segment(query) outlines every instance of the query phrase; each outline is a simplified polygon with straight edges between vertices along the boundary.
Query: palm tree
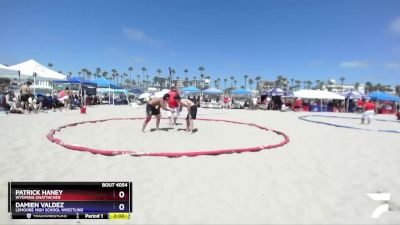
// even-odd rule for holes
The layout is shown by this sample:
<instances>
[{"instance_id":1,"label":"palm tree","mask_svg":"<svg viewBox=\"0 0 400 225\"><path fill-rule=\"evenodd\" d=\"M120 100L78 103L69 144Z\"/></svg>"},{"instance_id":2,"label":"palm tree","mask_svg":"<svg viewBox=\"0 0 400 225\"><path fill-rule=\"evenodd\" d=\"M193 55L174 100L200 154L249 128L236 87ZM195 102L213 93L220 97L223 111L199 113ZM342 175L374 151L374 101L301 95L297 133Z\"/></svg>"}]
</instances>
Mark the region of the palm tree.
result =
<instances>
[{"instance_id":1,"label":"palm tree","mask_svg":"<svg viewBox=\"0 0 400 225\"><path fill-rule=\"evenodd\" d=\"M102 73L102 77L105 79L109 78L106 76L108 76L108 72L105 71Z\"/></svg>"},{"instance_id":2,"label":"palm tree","mask_svg":"<svg viewBox=\"0 0 400 225\"><path fill-rule=\"evenodd\" d=\"M277 75L276 86L282 88L282 86L281 86L283 82L283 79L284 77L280 75L278 77Z\"/></svg>"},{"instance_id":3,"label":"palm tree","mask_svg":"<svg viewBox=\"0 0 400 225\"><path fill-rule=\"evenodd\" d=\"M162 71L161 69L157 69L156 71L158 75L157 78L157 85L161 85L161 79L160 79Z\"/></svg>"},{"instance_id":4,"label":"palm tree","mask_svg":"<svg viewBox=\"0 0 400 225\"><path fill-rule=\"evenodd\" d=\"M142 67L143 77L144 80L145 73L147 72L147 68L146 67ZM138 85L140 88L139 77L138 79ZM142 81L142 86L143 84L143 80Z\"/></svg>"},{"instance_id":5,"label":"palm tree","mask_svg":"<svg viewBox=\"0 0 400 225\"><path fill-rule=\"evenodd\" d=\"M95 75L96 73L96 78L99 78L100 77L101 69L102 68L98 67L97 66L96 71Z\"/></svg>"},{"instance_id":6,"label":"palm tree","mask_svg":"<svg viewBox=\"0 0 400 225\"><path fill-rule=\"evenodd\" d=\"M50 62L48 63L48 67L51 69L53 66L54 65Z\"/></svg>"},{"instance_id":7,"label":"palm tree","mask_svg":"<svg viewBox=\"0 0 400 225\"><path fill-rule=\"evenodd\" d=\"M383 91L383 89L382 84L379 83L375 85L375 89L379 91Z\"/></svg>"},{"instance_id":8,"label":"palm tree","mask_svg":"<svg viewBox=\"0 0 400 225\"><path fill-rule=\"evenodd\" d=\"M254 80L253 79L249 79L249 82L250 90L252 90L252 85L254 82Z\"/></svg>"},{"instance_id":9,"label":"palm tree","mask_svg":"<svg viewBox=\"0 0 400 225\"><path fill-rule=\"evenodd\" d=\"M233 88L233 82L235 78L232 76L230 77L231 81L231 88Z\"/></svg>"},{"instance_id":10,"label":"palm tree","mask_svg":"<svg viewBox=\"0 0 400 225\"><path fill-rule=\"evenodd\" d=\"M248 75L244 75L245 82L244 84L245 90L247 87L247 81Z\"/></svg>"},{"instance_id":11,"label":"palm tree","mask_svg":"<svg viewBox=\"0 0 400 225\"><path fill-rule=\"evenodd\" d=\"M146 74L146 88L148 88L149 84L149 76L150 75Z\"/></svg>"},{"instance_id":12,"label":"palm tree","mask_svg":"<svg viewBox=\"0 0 400 225\"><path fill-rule=\"evenodd\" d=\"M307 89L311 89L312 83L312 81L306 81L307 85Z\"/></svg>"},{"instance_id":13,"label":"palm tree","mask_svg":"<svg viewBox=\"0 0 400 225\"><path fill-rule=\"evenodd\" d=\"M238 80L234 80L234 85L236 88L237 81Z\"/></svg>"},{"instance_id":14,"label":"palm tree","mask_svg":"<svg viewBox=\"0 0 400 225\"><path fill-rule=\"evenodd\" d=\"M226 90L226 88L227 78L224 78L224 90Z\"/></svg>"},{"instance_id":15,"label":"palm tree","mask_svg":"<svg viewBox=\"0 0 400 225\"><path fill-rule=\"evenodd\" d=\"M147 72L147 68L146 67L142 67L142 69L141 69L143 74L143 78L145 76L145 72ZM138 81L137 85L140 86L139 82Z\"/></svg>"},{"instance_id":16,"label":"palm tree","mask_svg":"<svg viewBox=\"0 0 400 225\"><path fill-rule=\"evenodd\" d=\"M204 75L203 74L203 73L205 70L206 69L202 66L201 65L198 69L201 73L201 75L200 75L203 80Z\"/></svg>"},{"instance_id":17,"label":"palm tree","mask_svg":"<svg viewBox=\"0 0 400 225\"><path fill-rule=\"evenodd\" d=\"M215 88L218 88L218 80L214 80L214 84Z\"/></svg>"},{"instance_id":18,"label":"palm tree","mask_svg":"<svg viewBox=\"0 0 400 225\"><path fill-rule=\"evenodd\" d=\"M112 72L112 76L114 83L115 81L116 73L117 73L116 69L112 69L111 72Z\"/></svg>"},{"instance_id":19,"label":"palm tree","mask_svg":"<svg viewBox=\"0 0 400 225\"><path fill-rule=\"evenodd\" d=\"M88 70L86 71L87 77L87 79L90 80L91 78L92 72Z\"/></svg>"},{"instance_id":20,"label":"palm tree","mask_svg":"<svg viewBox=\"0 0 400 225\"><path fill-rule=\"evenodd\" d=\"M172 81L173 79L173 75L177 72L173 69L170 69L170 76L169 83L171 88Z\"/></svg>"},{"instance_id":21,"label":"palm tree","mask_svg":"<svg viewBox=\"0 0 400 225\"><path fill-rule=\"evenodd\" d=\"M178 83L178 82L180 78L178 75L176 78L175 86L177 89Z\"/></svg>"},{"instance_id":22,"label":"palm tree","mask_svg":"<svg viewBox=\"0 0 400 225\"><path fill-rule=\"evenodd\" d=\"M296 88L298 91L301 86L301 81L300 80L296 80L295 82L296 84Z\"/></svg>"},{"instance_id":23,"label":"palm tree","mask_svg":"<svg viewBox=\"0 0 400 225\"><path fill-rule=\"evenodd\" d=\"M117 81L117 85L120 85L121 86L122 79L121 81L120 78L121 77L118 71L116 74Z\"/></svg>"},{"instance_id":24,"label":"palm tree","mask_svg":"<svg viewBox=\"0 0 400 225\"><path fill-rule=\"evenodd\" d=\"M220 89L220 86L221 78L217 78L218 84L218 89Z\"/></svg>"},{"instance_id":25,"label":"palm tree","mask_svg":"<svg viewBox=\"0 0 400 225\"><path fill-rule=\"evenodd\" d=\"M68 78L69 80L72 76L72 72L68 72L67 80Z\"/></svg>"},{"instance_id":26,"label":"palm tree","mask_svg":"<svg viewBox=\"0 0 400 225\"><path fill-rule=\"evenodd\" d=\"M288 82L289 84L288 78L285 77L284 76L282 81L284 85L285 90L289 89L288 88Z\"/></svg>"},{"instance_id":27,"label":"palm tree","mask_svg":"<svg viewBox=\"0 0 400 225\"><path fill-rule=\"evenodd\" d=\"M156 73L157 72L158 73L158 77L161 77L162 70L161 69L157 69Z\"/></svg>"},{"instance_id":28,"label":"palm tree","mask_svg":"<svg viewBox=\"0 0 400 225\"><path fill-rule=\"evenodd\" d=\"M131 65L128 69L129 73L129 79L132 81L132 77L131 74L133 70L133 68ZM132 83L131 81L131 85Z\"/></svg>"},{"instance_id":29,"label":"palm tree","mask_svg":"<svg viewBox=\"0 0 400 225\"><path fill-rule=\"evenodd\" d=\"M189 81L189 79L186 75L185 80L185 87L188 87Z\"/></svg>"},{"instance_id":30,"label":"palm tree","mask_svg":"<svg viewBox=\"0 0 400 225\"><path fill-rule=\"evenodd\" d=\"M137 78L137 86L140 87L140 75L138 73Z\"/></svg>"},{"instance_id":31,"label":"palm tree","mask_svg":"<svg viewBox=\"0 0 400 225\"><path fill-rule=\"evenodd\" d=\"M86 77L86 73L87 69L86 68L83 68L81 69L83 76L84 79Z\"/></svg>"},{"instance_id":32,"label":"palm tree","mask_svg":"<svg viewBox=\"0 0 400 225\"><path fill-rule=\"evenodd\" d=\"M320 89L322 90L324 88L325 84L322 80L320 83Z\"/></svg>"},{"instance_id":33,"label":"palm tree","mask_svg":"<svg viewBox=\"0 0 400 225\"><path fill-rule=\"evenodd\" d=\"M343 93L343 85L345 78L346 77L342 77L340 78L341 84L341 93Z\"/></svg>"},{"instance_id":34,"label":"palm tree","mask_svg":"<svg viewBox=\"0 0 400 225\"><path fill-rule=\"evenodd\" d=\"M196 76L193 76L193 86L197 87Z\"/></svg>"},{"instance_id":35,"label":"palm tree","mask_svg":"<svg viewBox=\"0 0 400 225\"><path fill-rule=\"evenodd\" d=\"M316 84L315 89L319 89L320 83L322 81L319 80L314 81L316 82Z\"/></svg>"},{"instance_id":36,"label":"palm tree","mask_svg":"<svg viewBox=\"0 0 400 225\"><path fill-rule=\"evenodd\" d=\"M82 72L80 71L78 71L78 73L79 79L81 76Z\"/></svg>"},{"instance_id":37,"label":"palm tree","mask_svg":"<svg viewBox=\"0 0 400 225\"><path fill-rule=\"evenodd\" d=\"M188 77L188 69L184 69L185 77Z\"/></svg>"},{"instance_id":38,"label":"palm tree","mask_svg":"<svg viewBox=\"0 0 400 225\"><path fill-rule=\"evenodd\" d=\"M355 90L358 91L359 89L360 83L356 82L354 85Z\"/></svg>"},{"instance_id":39,"label":"palm tree","mask_svg":"<svg viewBox=\"0 0 400 225\"><path fill-rule=\"evenodd\" d=\"M255 81L256 79L256 88L258 92L259 90L259 83L261 79L261 76L256 76Z\"/></svg>"},{"instance_id":40,"label":"palm tree","mask_svg":"<svg viewBox=\"0 0 400 225\"><path fill-rule=\"evenodd\" d=\"M294 79L292 78L290 79L291 83L291 91L293 91L294 85L293 87Z\"/></svg>"},{"instance_id":41,"label":"palm tree","mask_svg":"<svg viewBox=\"0 0 400 225\"><path fill-rule=\"evenodd\" d=\"M131 83L132 84L130 79L125 79L124 82L127 87L131 87Z\"/></svg>"},{"instance_id":42,"label":"palm tree","mask_svg":"<svg viewBox=\"0 0 400 225\"><path fill-rule=\"evenodd\" d=\"M373 86L371 82L367 81L365 84L365 90L366 94L372 92L372 86Z\"/></svg>"},{"instance_id":43,"label":"palm tree","mask_svg":"<svg viewBox=\"0 0 400 225\"><path fill-rule=\"evenodd\" d=\"M153 86L157 86L158 82L159 84L159 79L157 75L153 77Z\"/></svg>"},{"instance_id":44,"label":"palm tree","mask_svg":"<svg viewBox=\"0 0 400 225\"><path fill-rule=\"evenodd\" d=\"M128 80L129 81L129 79L127 79L128 75L128 74L124 72L121 76L121 77L125 78L124 81L124 82L126 85L126 86L130 88L130 86L128 85L130 82L125 82Z\"/></svg>"},{"instance_id":45,"label":"palm tree","mask_svg":"<svg viewBox=\"0 0 400 225\"><path fill-rule=\"evenodd\" d=\"M117 84L121 85L122 80L120 81L119 82L120 74L117 72L115 76L116 76L117 80Z\"/></svg>"}]
</instances>

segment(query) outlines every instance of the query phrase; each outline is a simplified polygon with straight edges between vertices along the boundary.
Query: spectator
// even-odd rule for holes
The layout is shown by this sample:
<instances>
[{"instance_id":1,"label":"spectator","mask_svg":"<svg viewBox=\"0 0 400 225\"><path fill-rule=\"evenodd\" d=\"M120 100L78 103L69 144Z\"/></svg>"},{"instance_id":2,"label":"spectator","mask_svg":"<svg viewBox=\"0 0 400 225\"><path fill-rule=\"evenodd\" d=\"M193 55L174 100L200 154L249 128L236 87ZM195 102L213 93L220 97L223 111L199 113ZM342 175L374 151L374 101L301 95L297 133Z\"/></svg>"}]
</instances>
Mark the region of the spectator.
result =
<instances>
[{"instance_id":1,"label":"spectator","mask_svg":"<svg viewBox=\"0 0 400 225\"><path fill-rule=\"evenodd\" d=\"M180 105L179 100L176 100L175 97L179 95L179 94L175 86L171 86L170 92L168 93L170 97L168 101L168 106L171 110L167 112L171 127L173 125L177 125L176 122L179 115L180 109Z\"/></svg>"},{"instance_id":2,"label":"spectator","mask_svg":"<svg viewBox=\"0 0 400 225\"><path fill-rule=\"evenodd\" d=\"M21 86L20 90L21 98L21 102L23 109L28 110L29 108L29 104L28 100L32 93L31 92L30 85L32 84L31 81L27 81L24 85Z\"/></svg>"}]
</instances>

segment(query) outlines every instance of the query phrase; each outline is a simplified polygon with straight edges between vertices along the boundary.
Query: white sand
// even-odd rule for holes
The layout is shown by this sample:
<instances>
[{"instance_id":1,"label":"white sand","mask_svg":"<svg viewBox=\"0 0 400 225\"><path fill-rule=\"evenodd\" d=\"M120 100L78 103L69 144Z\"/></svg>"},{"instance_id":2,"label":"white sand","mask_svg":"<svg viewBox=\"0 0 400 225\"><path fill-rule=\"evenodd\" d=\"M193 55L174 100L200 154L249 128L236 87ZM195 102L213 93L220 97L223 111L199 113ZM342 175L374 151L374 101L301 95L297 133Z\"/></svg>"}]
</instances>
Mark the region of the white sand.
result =
<instances>
[{"instance_id":1,"label":"white sand","mask_svg":"<svg viewBox=\"0 0 400 225\"><path fill-rule=\"evenodd\" d=\"M88 109L88 114L82 115L76 111L43 113L36 115L12 115L0 117L0 139L2 155L0 159L0 224L22 224L28 221L10 220L7 211L7 181L132 181L134 209L131 220L117 223L153 224L197 224L201 223L274 224L312 223L317 224L395 224L400 222L400 134L363 131L334 127L298 120L298 116L306 113L234 110L199 110L199 117L226 119L254 123L283 131L289 135L291 142L280 148L252 153L173 158L159 157L133 157L128 155L106 156L69 150L47 141L46 135L50 129L73 122L118 117L136 117L144 115L144 108L102 106ZM109 121L104 123L86 124L64 130L57 135L68 143L100 148L114 147L144 151L190 151L236 147L246 147L279 142L282 138L273 133L247 126L199 121L194 122L199 131L192 135L176 130L140 133L141 121ZM374 209L381 204L368 198L365 193L378 191L391 193L390 207L392 211L384 213L378 220L369 218ZM374 122L371 127L384 129L388 127L399 130L399 122ZM317 118L321 120L340 123L360 122L344 119ZM54 224L54 220L36 220L29 223L44 224ZM115 221L92 221L82 220L81 223L116 223ZM146 130L156 127L154 118ZM58 222L62 224L75 223L76 221L67 220ZM379 118L393 119L393 116L379 116ZM162 127L167 127L167 120L162 120ZM323 115L344 115L324 113Z\"/></svg>"}]
</instances>

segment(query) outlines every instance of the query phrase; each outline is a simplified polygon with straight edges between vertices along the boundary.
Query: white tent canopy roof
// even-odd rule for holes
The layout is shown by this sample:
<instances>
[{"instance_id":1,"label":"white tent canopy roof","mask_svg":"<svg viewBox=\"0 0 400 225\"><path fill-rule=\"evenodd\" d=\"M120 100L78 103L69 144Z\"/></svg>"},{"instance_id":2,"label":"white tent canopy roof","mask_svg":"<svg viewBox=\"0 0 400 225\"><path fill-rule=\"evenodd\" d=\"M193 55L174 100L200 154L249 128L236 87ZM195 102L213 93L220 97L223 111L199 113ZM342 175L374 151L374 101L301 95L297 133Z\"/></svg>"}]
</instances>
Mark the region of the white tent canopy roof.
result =
<instances>
[{"instance_id":1,"label":"white tent canopy roof","mask_svg":"<svg viewBox=\"0 0 400 225\"><path fill-rule=\"evenodd\" d=\"M66 79L66 76L50 69L44 66L32 59L29 60L9 67L11 69L20 71L21 75L25 75L28 76L33 77L33 74L36 73L38 78L46 79L51 80L61 80Z\"/></svg>"},{"instance_id":2,"label":"white tent canopy roof","mask_svg":"<svg viewBox=\"0 0 400 225\"><path fill-rule=\"evenodd\" d=\"M336 99L341 100L345 99L345 97L338 94L333 93L333 92L318 90L300 90L293 93L294 97L310 99Z\"/></svg>"},{"instance_id":3,"label":"white tent canopy roof","mask_svg":"<svg viewBox=\"0 0 400 225\"><path fill-rule=\"evenodd\" d=\"M0 77L3 78L18 78L19 76L19 71L17 70L10 69L10 68L1 64L0 65Z\"/></svg>"}]
</instances>

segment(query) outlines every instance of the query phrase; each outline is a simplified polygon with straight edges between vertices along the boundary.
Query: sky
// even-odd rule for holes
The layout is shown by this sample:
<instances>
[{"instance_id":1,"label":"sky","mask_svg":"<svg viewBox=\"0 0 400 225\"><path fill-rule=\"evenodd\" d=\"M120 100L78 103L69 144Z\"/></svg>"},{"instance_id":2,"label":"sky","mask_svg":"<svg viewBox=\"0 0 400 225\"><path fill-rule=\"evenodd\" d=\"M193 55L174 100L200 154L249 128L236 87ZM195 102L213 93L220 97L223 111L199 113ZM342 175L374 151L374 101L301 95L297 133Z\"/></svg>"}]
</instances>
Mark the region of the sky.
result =
<instances>
[{"instance_id":1,"label":"sky","mask_svg":"<svg viewBox=\"0 0 400 225\"><path fill-rule=\"evenodd\" d=\"M275 80L278 75L297 80L323 81L345 77L345 83L349 84L370 82L394 85L400 84L400 0L337 0L331 1L313 0L174 0L46 0L0 0L0 64L13 65L32 58L46 66L50 61L56 71L71 72L76 75L81 68L86 68L94 72L97 66L109 72L114 68L121 74L128 71L129 65L134 68L133 75L142 74L141 68L146 67L150 76L154 76L157 69L161 69L164 76L168 75L168 66L177 70L176 77L184 78L184 69L189 69L189 78L200 77L199 66L205 66L205 75L214 79L235 76L239 84L244 82L243 76L248 75L250 79L260 75L264 80Z\"/></svg>"}]
</instances>

